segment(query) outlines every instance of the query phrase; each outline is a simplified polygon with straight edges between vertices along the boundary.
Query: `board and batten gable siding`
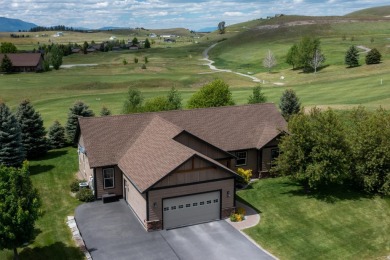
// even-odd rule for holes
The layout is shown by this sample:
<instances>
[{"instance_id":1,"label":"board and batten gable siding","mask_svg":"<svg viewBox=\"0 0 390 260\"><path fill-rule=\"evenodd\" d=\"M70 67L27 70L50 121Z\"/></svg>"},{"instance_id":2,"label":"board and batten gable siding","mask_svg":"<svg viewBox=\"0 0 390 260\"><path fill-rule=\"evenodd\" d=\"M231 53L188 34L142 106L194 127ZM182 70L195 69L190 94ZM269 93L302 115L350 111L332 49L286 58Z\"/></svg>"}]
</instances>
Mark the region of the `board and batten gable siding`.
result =
<instances>
[{"instance_id":1,"label":"board and batten gable siding","mask_svg":"<svg viewBox=\"0 0 390 260\"><path fill-rule=\"evenodd\" d=\"M211 163L198 157L193 157L186 162L181 166L173 172L154 185L153 188L159 188L169 186L179 185L200 182L218 179L228 178L232 176L232 175L211 164Z\"/></svg>"},{"instance_id":2,"label":"board and batten gable siding","mask_svg":"<svg viewBox=\"0 0 390 260\"><path fill-rule=\"evenodd\" d=\"M79 171L84 178L85 180L89 181L92 176L93 178L93 170L90 166L87 154L83 154L85 153L78 152L79 162ZM82 135L80 135L78 145L82 147L86 147L84 145L84 141Z\"/></svg>"},{"instance_id":3,"label":"board and batten gable siding","mask_svg":"<svg viewBox=\"0 0 390 260\"><path fill-rule=\"evenodd\" d=\"M162 220L162 211L163 199L194 194L207 192L221 190L221 207L222 211L234 207L234 179L233 177L230 179L211 181L204 183L189 185L180 186L168 188L153 190L148 191L149 209L149 221L155 221ZM227 195L229 191L229 197Z\"/></svg>"},{"instance_id":4,"label":"board and batten gable siding","mask_svg":"<svg viewBox=\"0 0 390 260\"><path fill-rule=\"evenodd\" d=\"M227 154L213 146L204 141L197 138L185 132L182 132L182 133L175 137L174 140L198 152L205 155L210 158L215 159L219 159L226 158Z\"/></svg>"},{"instance_id":5,"label":"board and batten gable siding","mask_svg":"<svg viewBox=\"0 0 390 260\"><path fill-rule=\"evenodd\" d=\"M118 196L122 196L123 194L123 175L121 170L116 166L109 166L104 168L114 168L114 188L104 189L103 181L103 168L100 167L99 168L95 168L96 180L95 179L96 184L96 188L97 196L98 199L102 198L102 195L110 193L111 194L115 194Z\"/></svg>"},{"instance_id":6,"label":"board and batten gable siding","mask_svg":"<svg viewBox=\"0 0 390 260\"><path fill-rule=\"evenodd\" d=\"M236 161L235 159L233 165L233 170L236 171L237 171L238 168L242 168L246 170L251 169L252 171L252 176L257 178L259 169L258 170L259 162L258 149L250 149L248 150L244 150L234 151L230 152L235 155L237 151L238 152L247 152L247 160L245 165L236 165Z\"/></svg>"},{"instance_id":7,"label":"board and batten gable siding","mask_svg":"<svg viewBox=\"0 0 390 260\"><path fill-rule=\"evenodd\" d=\"M146 194L140 194L138 191L130 181L124 174L123 176L123 181L126 180L127 186L126 194L126 198L125 199L132 209L136 214L140 220L141 220L144 224L147 217L146 210L147 206L146 205Z\"/></svg>"}]
</instances>

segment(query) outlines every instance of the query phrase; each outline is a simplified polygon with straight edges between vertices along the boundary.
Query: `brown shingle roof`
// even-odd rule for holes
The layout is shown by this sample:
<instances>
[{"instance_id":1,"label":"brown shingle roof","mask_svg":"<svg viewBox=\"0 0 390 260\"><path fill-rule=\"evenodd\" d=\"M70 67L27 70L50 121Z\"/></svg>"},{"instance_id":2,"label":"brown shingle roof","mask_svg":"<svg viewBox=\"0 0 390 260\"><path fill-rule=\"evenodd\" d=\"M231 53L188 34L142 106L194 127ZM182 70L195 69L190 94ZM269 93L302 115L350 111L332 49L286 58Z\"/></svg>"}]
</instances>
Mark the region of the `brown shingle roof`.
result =
<instances>
[{"instance_id":1,"label":"brown shingle roof","mask_svg":"<svg viewBox=\"0 0 390 260\"><path fill-rule=\"evenodd\" d=\"M39 53L8 53L10 54L6 54L11 61L14 68L15 67L37 67L41 59L41 54ZM5 54L0 54L0 61L3 59L4 55Z\"/></svg>"},{"instance_id":2,"label":"brown shingle roof","mask_svg":"<svg viewBox=\"0 0 390 260\"><path fill-rule=\"evenodd\" d=\"M274 104L258 104L250 105L163 112L124 115L118 116L79 118L80 129L88 158L91 167L99 167L111 165L118 165L125 174L129 177L141 193L153 185L193 156L198 156L234 174L234 172L210 158L174 140L175 137L184 131L188 132L226 151L256 148L260 148L279 135L281 131L286 130L286 123Z\"/></svg>"},{"instance_id":3,"label":"brown shingle roof","mask_svg":"<svg viewBox=\"0 0 390 260\"><path fill-rule=\"evenodd\" d=\"M219 148L226 151L230 151L255 148L259 149L265 145L287 128L286 122L281 115L274 104L270 103L260 104L199 109L150 113L145 113L103 117L79 118L80 128L91 167L99 167L109 165L116 165L119 160L135 141L154 116L156 115L187 131Z\"/></svg>"}]
</instances>

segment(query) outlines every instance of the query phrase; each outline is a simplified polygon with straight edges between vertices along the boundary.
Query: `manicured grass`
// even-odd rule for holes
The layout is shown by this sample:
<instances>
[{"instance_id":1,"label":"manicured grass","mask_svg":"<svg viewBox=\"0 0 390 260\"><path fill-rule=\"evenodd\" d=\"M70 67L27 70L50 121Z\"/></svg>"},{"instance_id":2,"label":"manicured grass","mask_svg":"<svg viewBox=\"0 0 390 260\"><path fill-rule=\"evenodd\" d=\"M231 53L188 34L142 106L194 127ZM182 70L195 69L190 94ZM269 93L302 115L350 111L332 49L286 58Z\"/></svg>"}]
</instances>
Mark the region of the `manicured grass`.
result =
<instances>
[{"instance_id":1,"label":"manicured grass","mask_svg":"<svg viewBox=\"0 0 390 260\"><path fill-rule=\"evenodd\" d=\"M332 187L321 193L306 193L302 187L286 178L280 178L260 180L250 185L248 189L238 192L238 197L255 207L261 214L261 221L257 226L244 230L247 234L263 247L281 259L385 259L390 253L390 198L370 197L343 187Z\"/></svg>"},{"instance_id":2,"label":"manicured grass","mask_svg":"<svg viewBox=\"0 0 390 260\"><path fill-rule=\"evenodd\" d=\"M42 209L43 215L36 223L37 236L32 244L27 247L19 249L21 259L37 260L44 259L84 259L81 251L73 243L70 230L66 224L66 217L70 215L74 215L75 208L80 204L76 199L71 196L69 185L71 181L75 178L75 174L78 168L77 151L73 148L65 148L51 151L43 158L39 160L30 161L30 171L33 184L39 191L43 204ZM12 259L13 255L12 251L0 251L0 259Z\"/></svg>"}]
</instances>

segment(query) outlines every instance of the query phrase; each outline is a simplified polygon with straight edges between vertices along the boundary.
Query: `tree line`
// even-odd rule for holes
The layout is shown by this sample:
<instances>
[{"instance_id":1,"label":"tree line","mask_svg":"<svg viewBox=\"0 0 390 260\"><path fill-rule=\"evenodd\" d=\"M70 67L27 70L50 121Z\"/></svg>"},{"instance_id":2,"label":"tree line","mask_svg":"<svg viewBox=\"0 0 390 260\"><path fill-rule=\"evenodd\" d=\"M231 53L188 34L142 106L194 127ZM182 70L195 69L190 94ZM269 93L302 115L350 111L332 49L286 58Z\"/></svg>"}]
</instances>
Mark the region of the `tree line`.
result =
<instances>
[{"instance_id":1,"label":"tree line","mask_svg":"<svg viewBox=\"0 0 390 260\"><path fill-rule=\"evenodd\" d=\"M289 119L288 126L289 134L282 137L279 145L280 153L272 170L275 173L289 176L303 185L307 189L319 190L329 185L340 184L373 194L390 195L390 113L382 108L375 111L368 111L362 107L355 109L347 116L342 117L331 109L324 111L314 107L309 113L300 112Z\"/></svg>"}]
</instances>

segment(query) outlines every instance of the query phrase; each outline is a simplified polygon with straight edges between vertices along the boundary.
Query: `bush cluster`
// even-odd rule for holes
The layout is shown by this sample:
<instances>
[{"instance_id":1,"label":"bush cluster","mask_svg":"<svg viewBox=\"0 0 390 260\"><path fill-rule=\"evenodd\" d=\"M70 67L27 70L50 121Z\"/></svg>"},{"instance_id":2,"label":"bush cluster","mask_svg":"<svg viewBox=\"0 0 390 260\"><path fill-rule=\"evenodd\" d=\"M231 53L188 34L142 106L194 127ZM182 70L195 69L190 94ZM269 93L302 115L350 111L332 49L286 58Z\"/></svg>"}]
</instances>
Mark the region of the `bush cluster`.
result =
<instances>
[{"instance_id":1,"label":"bush cluster","mask_svg":"<svg viewBox=\"0 0 390 260\"><path fill-rule=\"evenodd\" d=\"M79 183L81 181L77 180L73 180L70 185L71 192L75 192L74 193L79 191L80 188Z\"/></svg>"},{"instance_id":2,"label":"bush cluster","mask_svg":"<svg viewBox=\"0 0 390 260\"><path fill-rule=\"evenodd\" d=\"M246 170L242 168L238 168L237 170L237 174L243 178L238 182L245 184L248 184L250 182L252 175L252 169L250 169Z\"/></svg>"},{"instance_id":3,"label":"bush cluster","mask_svg":"<svg viewBox=\"0 0 390 260\"><path fill-rule=\"evenodd\" d=\"M95 200L95 197L91 189L85 188L81 188L76 194L76 198L81 201L84 202L91 202Z\"/></svg>"},{"instance_id":4,"label":"bush cluster","mask_svg":"<svg viewBox=\"0 0 390 260\"><path fill-rule=\"evenodd\" d=\"M233 222L239 222L245 220L245 216L246 212L244 208L238 207L240 208L237 208L235 212L232 212L230 216L230 220Z\"/></svg>"}]
</instances>

